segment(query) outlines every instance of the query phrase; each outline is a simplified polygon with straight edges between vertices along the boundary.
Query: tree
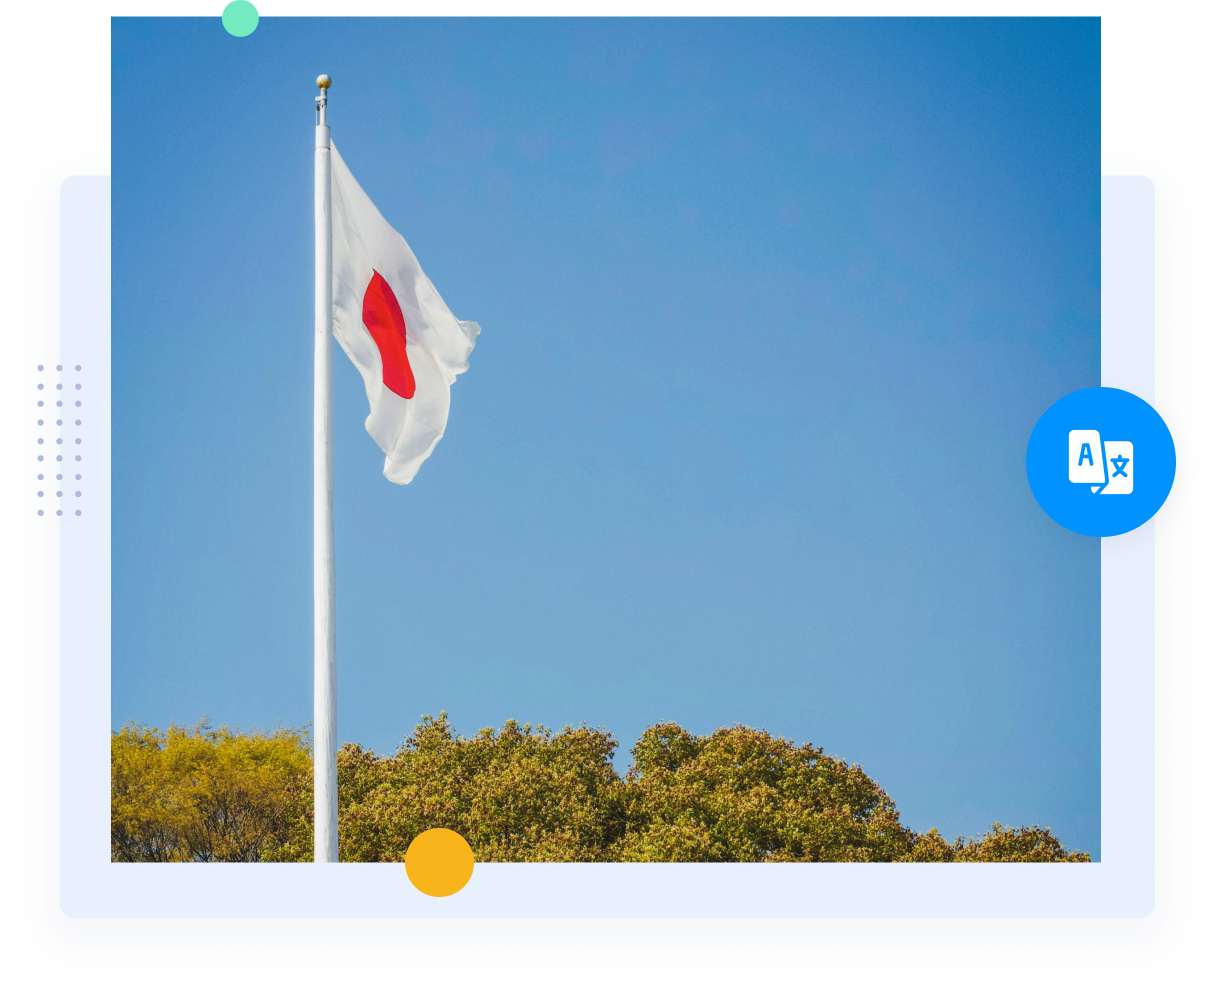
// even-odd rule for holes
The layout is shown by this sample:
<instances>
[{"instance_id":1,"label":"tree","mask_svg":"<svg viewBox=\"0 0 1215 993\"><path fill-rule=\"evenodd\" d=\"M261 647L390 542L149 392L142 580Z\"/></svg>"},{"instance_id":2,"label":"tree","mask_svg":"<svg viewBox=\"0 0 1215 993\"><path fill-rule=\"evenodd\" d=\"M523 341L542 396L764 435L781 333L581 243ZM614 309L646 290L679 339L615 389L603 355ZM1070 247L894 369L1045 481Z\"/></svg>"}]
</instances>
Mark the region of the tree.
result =
<instances>
[{"instance_id":1,"label":"tree","mask_svg":"<svg viewBox=\"0 0 1215 993\"><path fill-rule=\"evenodd\" d=\"M204 719L191 729L173 725L165 732L131 723L112 735L112 861L205 862L279 861L279 849L298 833L310 833L310 789L311 759L304 730L285 728L243 733L225 727L212 731Z\"/></svg>"},{"instance_id":2,"label":"tree","mask_svg":"<svg viewBox=\"0 0 1215 993\"><path fill-rule=\"evenodd\" d=\"M1016 828L995 822L984 835L970 839L958 838L951 844L944 839L935 828L915 837L912 855L906 861L925 862L1087 862L1092 861L1088 853L1067 850L1049 829L1038 825Z\"/></svg>"},{"instance_id":3,"label":"tree","mask_svg":"<svg viewBox=\"0 0 1215 993\"><path fill-rule=\"evenodd\" d=\"M412 839L428 828L445 827L463 834L478 861L666 861L1089 862L1089 854L1069 850L1044 826L1013 828L996 824L980 838L945 840L935 828L920 835L901 824L895 802L862 770L808 743L801 745L739 724L699 737L670 722L648 727L632 750L633 763L623 778L611 766L618 742L606 731L583 726L556 731L508 720L499 732L487 727L470 738L459 736L442 712L437 720L427 715L391 757L347 743L338 755L339 855L343 861L402 861ZM211 731L205 720L190 730L173 725L164 733L131 723L112 735L112 858L116 861L312 861L312 785L310 744L303 728L257 732Z\"/></svg>"},{"instance_id":4,"label":"tree","mask_svg":"<svg viewBox=\"0 0 1215 993\"><path fill-rule=\"evenodd\" d=\"M629 831L616 850L621 861L891 861L911 852L913 834L900 823L893 800L857 766L852 766L809 744L801 745L740 725L720 729L706 737L693 736L677 725L668 722L647 729L633 750L634 763L627 780Z\"/></svg>"},{"instance_id":5,"label":"tree","mask_svg":"<svg viewBox=\"0 0 1215 993\"><path fill-rule=\"evenodd\" d=\"M437 720L427 715L393 757L382 758L355 745L345 745L338 758L340 837L340 858L350 861L402 861L411 839L428 828L445 827L464 835L479 861L600 861L624 831L622 782L610 763L618 743L605 731L581 727L557 732L508 720L499 733L488 727L469 739L456 735L443 712Z\"/></svg>"}]
</instances>

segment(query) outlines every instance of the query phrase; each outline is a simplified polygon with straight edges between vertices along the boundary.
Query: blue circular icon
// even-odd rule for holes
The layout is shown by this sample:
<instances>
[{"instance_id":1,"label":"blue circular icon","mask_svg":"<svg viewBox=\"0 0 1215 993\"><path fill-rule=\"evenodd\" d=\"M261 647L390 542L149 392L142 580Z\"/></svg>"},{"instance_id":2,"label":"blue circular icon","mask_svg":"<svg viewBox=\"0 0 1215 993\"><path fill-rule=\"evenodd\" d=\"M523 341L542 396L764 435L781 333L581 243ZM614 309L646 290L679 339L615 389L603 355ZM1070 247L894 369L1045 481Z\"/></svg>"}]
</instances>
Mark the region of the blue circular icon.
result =
<instances>
[{"instance_id":1,"label":"blue circular icon","mask_svg":"<svg viewBox=\"0 0 1215 993\"><path fill-rule=\"evenodd\" d=\"M1152 406L1130 392L1106 387L1097 387L1074 392L1054 403L1042 416L1031 433L1026 455L1026 469L1031 490L1043 510L1060 525L1084 535L1111 536L1131 531L1150 520L1165 502L1173 483L1176 466L1175 446L1166 424Z\"/></svg>"}]
</instances>

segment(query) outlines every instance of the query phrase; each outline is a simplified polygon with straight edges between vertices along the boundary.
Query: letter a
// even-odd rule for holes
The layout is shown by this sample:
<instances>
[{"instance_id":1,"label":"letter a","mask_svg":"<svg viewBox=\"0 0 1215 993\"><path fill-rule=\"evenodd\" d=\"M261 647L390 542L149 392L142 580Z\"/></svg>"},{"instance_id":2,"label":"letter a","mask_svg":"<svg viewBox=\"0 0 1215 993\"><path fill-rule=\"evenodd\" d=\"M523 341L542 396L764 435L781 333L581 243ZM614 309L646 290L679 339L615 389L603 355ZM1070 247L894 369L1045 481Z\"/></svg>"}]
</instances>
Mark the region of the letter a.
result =
<instances>
[{"instance_id":1,"label":"letter a","mask_svg":"<svg viewBox=\"0 0 1215 993\"><path fill-rule=\"evenodd\" d=\"M1087 442L1082 445L1077 465L1083 464L1084 460L1087 459L1090 466L1094 465L1093 459L1090 446Z\"/></svg>"}]
</instances>

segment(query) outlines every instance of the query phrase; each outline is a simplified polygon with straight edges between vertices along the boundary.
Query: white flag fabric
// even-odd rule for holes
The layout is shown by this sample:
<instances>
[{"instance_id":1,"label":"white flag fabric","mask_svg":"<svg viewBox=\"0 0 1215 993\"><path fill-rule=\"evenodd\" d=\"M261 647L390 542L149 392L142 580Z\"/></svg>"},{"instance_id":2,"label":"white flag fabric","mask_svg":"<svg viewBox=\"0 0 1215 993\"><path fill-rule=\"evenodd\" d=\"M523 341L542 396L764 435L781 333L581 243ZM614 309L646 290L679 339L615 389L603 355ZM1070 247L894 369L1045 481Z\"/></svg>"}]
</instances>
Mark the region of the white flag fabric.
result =
<instances>
[{"instance_id":1,"label":"white flag fabric","mask_svg":"<svg viewBox=\"0 0 1215 993\"><path fill-rule=\"evenodd\" d=\"M331 145L334 335L363 377L370 408L365 428L385 453L384 476L397 484L408 484L444 434L448 417L451 383L468 368L468 359L481 328L474 322L457 321L423 271L408 244L385 220L355 180L335 147Z\"/></svg>"}]
</instances>

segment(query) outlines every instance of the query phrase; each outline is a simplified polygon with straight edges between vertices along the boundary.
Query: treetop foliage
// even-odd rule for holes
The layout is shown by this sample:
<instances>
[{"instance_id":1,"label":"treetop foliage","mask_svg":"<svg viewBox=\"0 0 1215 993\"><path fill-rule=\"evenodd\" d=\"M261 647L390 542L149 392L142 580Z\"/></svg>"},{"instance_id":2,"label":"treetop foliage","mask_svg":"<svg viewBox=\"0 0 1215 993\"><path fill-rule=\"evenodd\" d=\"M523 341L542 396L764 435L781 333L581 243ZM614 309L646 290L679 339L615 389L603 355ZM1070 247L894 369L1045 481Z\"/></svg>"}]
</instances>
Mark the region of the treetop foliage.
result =
<instances>
[{"instance_id":1,"label":"treetop foliage","mask_svg":"<svg viewBox=\"0 0 1215 993\"><path fill-rule=\"evenodd\" d=\"M424 830L441 826L461 833L479 861L694 861L698 862L851 861L879 862L1090 861L1087 853L1068 851L1047 828L994 825L983 837L948 841L934 829L920 835L901 824L894 801L861 769L808 744L801 745L739 724L699 737L670 722L649 727L631 751L633 763L622 778L611 765L619 743L606 731L582 726L557 730L512 721L462 738L443 714L425 717L394 755L383 756L349 743L338 754L340 859L344 861L403 861L410 842ZM191 729L173 726L166 732L130 724L112 735L112 857L117 861L310 861L312 856L312 785L310 744L304 728L245 733L211 729L203 722Z\"/></svg>"},{"instance_id":2,"label":"treetop foliage","mask_svg":"<svg viewBox=\"0 0 1215 993\"><path fill-rule=\"evenodd\" d=\"M247 862L279 860L281 846L290 840L305 810L311 808L311 752L304 729L277 728L243 733L224 727L212 731L205 718L191 729L173 725L166 732L133 723L112 734L111 839L113 861L198 862Z\"/></svg>"}]
</instances>

